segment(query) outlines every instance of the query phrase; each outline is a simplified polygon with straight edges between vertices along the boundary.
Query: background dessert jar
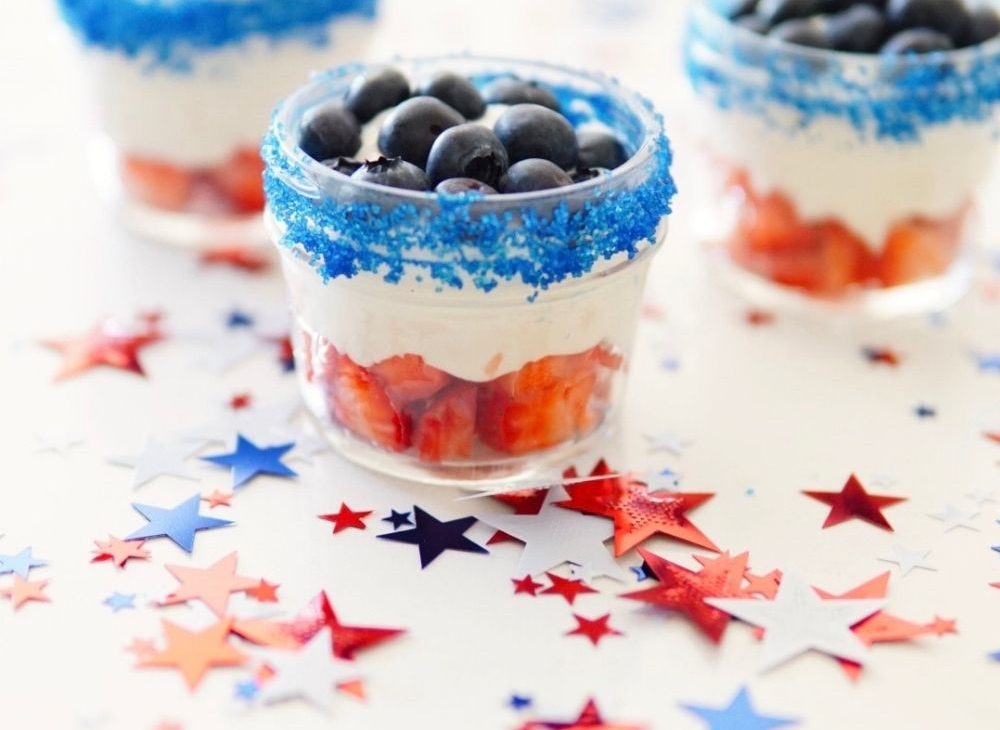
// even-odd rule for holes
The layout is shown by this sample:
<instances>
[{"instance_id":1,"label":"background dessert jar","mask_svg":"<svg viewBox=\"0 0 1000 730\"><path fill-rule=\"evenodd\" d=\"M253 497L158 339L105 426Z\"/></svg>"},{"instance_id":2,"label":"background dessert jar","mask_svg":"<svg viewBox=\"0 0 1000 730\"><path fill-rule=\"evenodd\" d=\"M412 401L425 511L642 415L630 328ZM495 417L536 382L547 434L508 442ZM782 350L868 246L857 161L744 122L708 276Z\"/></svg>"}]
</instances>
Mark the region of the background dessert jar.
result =
<instances>
[{"instance_id":1,"label":"background dessert jar","mask_svg":"<svg viewBox=\"0 0 1000 730\"><path fill-rule=\"evenodd\" d=\"M265 142L267 222L282 257L295 328L295 355L305 402L341 453L376 470L420 481L463 485L552 472L607 433L621 401L648 265L664 238L673 190L670 148L660 119L646 100L605 77L537 63L461 56L396 62L391 66L344 66L320 75L281 104ZM360 123L347 109L364 109Z\"/></svg>"}]
</instances>

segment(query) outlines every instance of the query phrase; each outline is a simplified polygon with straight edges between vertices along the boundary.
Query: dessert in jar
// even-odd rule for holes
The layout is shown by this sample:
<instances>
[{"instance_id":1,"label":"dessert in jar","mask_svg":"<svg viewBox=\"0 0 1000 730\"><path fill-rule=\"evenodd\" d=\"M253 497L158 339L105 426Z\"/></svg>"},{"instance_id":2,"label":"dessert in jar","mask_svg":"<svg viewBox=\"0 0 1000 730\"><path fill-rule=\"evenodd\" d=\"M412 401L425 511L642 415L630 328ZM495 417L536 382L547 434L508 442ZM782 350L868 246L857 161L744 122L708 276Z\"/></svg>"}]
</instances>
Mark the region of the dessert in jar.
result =
<instances>
[{"instance_id":1,"label":"dessert in jar","mask_svg":"<svg viewBox=\"0 0 1000 730\"><path fill-rule=\"evenodd\" d=\"M307 78L309 72L364 54L376 18L376 0L72 0L59 0L61 14L80 41L102 135L95 145L96 167L102 188L119 203L125 224L148 237L189 245L229 244L250 238L265 239L260 216L264 204L259 144L275 102Z\"/></svg>"},{"instance_id":2,"label":"dessert in jar","mask_svg":"<svg viewBox=\"0 0 1000 730\"><path fill-rule=\"evenodd\" d=\"M976 196L993 169L1000 126L1000 22L993 6L967 6L960 0L697 0L690 14L685 43L686 71L702 107L698 125L715 187L700 206L714 224L705 233L719 247L724 269L752 293L772 296L780 292L856 305L875 313L893 314L938 308L960 297L969 281L969 248L975 237Z\"/></svg>"},{"instance_id":3,"label":"dessert in jar","mask_svg":"<svg viewBox=\"0 0 1000 730\"><path fill-rule=\"evenodd\" d=\"M484 483L556 468L606 433L619 407L649 262L663 240L673 191L670 148L660 119L646 100L606 77L538 63L460 56L394 62L393 66L343 66L320 75L279 105L264 145L267 222L281 255L295 327L294 342L298 373L307 405L341 453L376 470L421 481L456 484Z\"/></svg>"}]
</instances>

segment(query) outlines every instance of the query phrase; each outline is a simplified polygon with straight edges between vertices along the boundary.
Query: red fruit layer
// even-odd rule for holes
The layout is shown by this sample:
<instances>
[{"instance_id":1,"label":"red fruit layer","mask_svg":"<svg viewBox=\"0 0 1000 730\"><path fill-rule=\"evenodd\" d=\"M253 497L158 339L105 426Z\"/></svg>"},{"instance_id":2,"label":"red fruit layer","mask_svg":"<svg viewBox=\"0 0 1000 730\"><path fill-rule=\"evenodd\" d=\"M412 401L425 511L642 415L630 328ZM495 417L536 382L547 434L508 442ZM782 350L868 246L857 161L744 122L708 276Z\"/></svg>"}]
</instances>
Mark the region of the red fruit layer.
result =
<instances>
[{"instance_id":1,"label":"red fruit layer","mask_svg":"<svg viewBox=\"0 0 1000 730\"><path fill-rule=\"evenodd\" d=\"M753 187L745 170L736 170L728 178L726 188L742 197L739 218L727 245L731 256L737 264L776 283L801 289L816 296L838 297L858 288L886 288L911 283L943 274L955 260L961 244L961 236L968 206L948 219L934 220L922 217L913 217L893 224L879 253L873 252L861 237L837 219L802 220L790 199L778 191L761 196Z\"/></svg>"},{"instance_id":2,"label":"red fruit layer","mask_svg":"<svg viewBox=\"0 0 1000 730\"><path fill-rule=\"evenodd\" d=\"M121 170L122 181L128 196L157 209L172 212L196 212L223 215L240 215L258 212L265 206L262 185L263 162L254 148L240 148L227 160L215 166L189 168L131 155L125 156Z\"/></svg>"},{"instance_id":3,"label":"red fruit layer","mask_svg":"<svg viewBox=\"0 0 1000 730\"><path fill-rule=\"evenodd\" d=\"M557 446L589 434L599 423L610 399L612 374L623 366L621 356L602 345L578 354L548 356L529 363L517 371L482 383L466 381L427 364L419 355L407 354L391 357L364 368L316 336L303 331L299 356L306 381L323 389L330 418L356 436L395 453L411 450L419 459L432 463L463 461L477 458L477 453L520 455Z\"/></svg>"}]
</instances>

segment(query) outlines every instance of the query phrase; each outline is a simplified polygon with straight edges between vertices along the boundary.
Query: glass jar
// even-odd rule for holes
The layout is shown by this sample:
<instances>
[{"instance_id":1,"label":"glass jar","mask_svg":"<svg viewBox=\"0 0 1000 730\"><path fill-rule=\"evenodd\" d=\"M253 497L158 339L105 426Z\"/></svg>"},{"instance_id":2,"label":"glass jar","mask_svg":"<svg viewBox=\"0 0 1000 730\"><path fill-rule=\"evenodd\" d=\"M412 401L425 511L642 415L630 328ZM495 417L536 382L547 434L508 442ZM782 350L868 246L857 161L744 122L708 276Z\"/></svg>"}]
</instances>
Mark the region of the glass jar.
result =
<instances>
[{"instance_id":1,"label":"glass jar","mask_svg":"<svg viewBox=\"0 0 1000 730\"><path fill-rule=\"evenodd\" d=\"M723 273L750 296L772 303L815 303L887 316L940 309L961 297L970 282L970 249L976 237L976 198L995 165L1000 118L1000 38L972 48L920 55L891 56L847 53L801 47L755 34L717 14L708 0L696 0L689 17L685 45L686 72L700 103L697 124L705 157L699 207L699 235L709 242Z\"/></svg>"},{"instance_id":2,"label":"glass jar","mask_svg":"<svg viewBox=\"0 0 1000 730\"><path fill-rule=\"evenodd\" d=\"M274 104L315 70L364 55L373 27L377 0L58 0L63 16L80 40L102 134L94 146L95 169L102 192L115 203L127 228L150 238L199 247L266 240L260 218L264 203L259 145Z\"/></svg>"},{"instance_id":3,"label":"glass jar","mask_svg":"<svg viewBox=\"0 0 1000 730\"><path fill-rule=\"evenodd\" d=\"M598 122L614 129L632 152L629 161L612 172L563 188L522 194L442 196L373 185L344 176L307 157L296 144L305 118L318 106L343 97L354 76L374 67L346 66L321 74L279 106L264 146L267 222L281 255L295 324L294 353L305 402L335 446L347 457L382 472L419 481L448 484L486 483L551 471L606 436L620 404L649 261L664 239L673 190L670 149L659 118L647 101L605 77L537 63L459 56L394 62L412 80L444 69L468 76L477 86L509 74L539 82L554 91L573 126Z\"/></svg>"}]
</instances>

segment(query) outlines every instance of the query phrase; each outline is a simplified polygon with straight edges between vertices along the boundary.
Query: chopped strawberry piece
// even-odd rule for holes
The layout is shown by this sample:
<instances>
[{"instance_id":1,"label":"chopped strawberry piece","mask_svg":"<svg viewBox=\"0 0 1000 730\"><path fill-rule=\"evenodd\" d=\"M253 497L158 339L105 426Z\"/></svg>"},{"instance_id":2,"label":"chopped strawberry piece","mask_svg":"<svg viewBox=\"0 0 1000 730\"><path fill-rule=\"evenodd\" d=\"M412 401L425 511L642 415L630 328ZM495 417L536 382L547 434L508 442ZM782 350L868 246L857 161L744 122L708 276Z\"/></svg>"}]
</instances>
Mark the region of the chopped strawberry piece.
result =
<instances>
[{"instance_id":1,"label":"chopped strawberry piece","mask_svg":"<svg viewBox=\"0 0 1000 730\"><path fill-rule=\"evenodd\" d=\"M873 270L872 256L861 239L853 234L847 227L837 221L824 221L814 226L814 231L820 246L820 256L818 276L818 292L833 295L841 294L851 286L862 284L867 277L867 272Z\"/></svg>"},{"instance_id":2,"label":"chopped strawberry piece","mask_svg":"<svg viewBox=\"0 0 1000 730\"><path fill-rule=\"evenodd\" d=\"M396 410L377 378L371 371L357 364L349 357L332 351L326 369L328 377L328 403L334 417L339 423L357 435L392 451L403 451L410 445L410 420Z\"/></svg>"},{"instance_id":3,"label":"chopped strawberry piece","mask_svg":"<svg viewBox=\"0 0 1000 730\"><path fill-rule=\"evenodd\" d=\"M799 224L794 206L786 197L778 193L772 193L755 202L748 200L742 227L742 235L752 249L760 251L769 251L808 247L811 243L810 231Z\"/></svg>"},{"instance_id":4,"label":"chopped strawberry piece","mask_svg":"<svg viewBox=\"0 0 1000 730\"><path fill-rule=\"evenodd\" d=\"M940 226L926 221L912 220L895 225L889 233L882 255L880 265L880 278L885 286L895 286L910 283L941 274L946 270L952 261L955 245L944 230L947 226Z\"/></svg>"},{"instance_id":5,"label":"chopped strawberry piece","mask_svg":"<svg viewBox=\"0 0 1000 730\"><path fill-rule=\"evenodd\" d=\"M256 149L244 148L237 151L230 159L209 171L209 179L229 203L234 211L240 213L254 213L263 209L265 202L262 184L264 165Z\"/></svg>"},{"instance_id":6,"label":"chopped strawberry piece","mask_svg":"<svg viewBox=\"0 0 1000 730\"><path fill-rule=\"evenodd\" d=\"M601 366L613 371L617 371L622 366L623 358L621 354L604 344L600 344L585 353L586 358L592 360Z\"/></svg>"},{"instance_id":7,"label":"chopped strawberry piece","mask_svg":"<svg viewBox=\"0 0 1000 730\"><path fill-rule=\"evenodd\" d=\"M443 371L426 364L420 355L406 354L388 358L373 365L371 369L379 378L392 402L401 407L429 398L444 388L451 381L451 377Z\"/></svg>"},{"instance_id":8,"label":"chopped strawberry piece","mask_svg":"<svg viewBox=\"0 0 1000 730\"><path fill-rule=\"evenodd\" d=\"M172 165L132 156L125 156L122 168L123 182L129 194L140 201L154 207L170 211L179 211L184 209L189 202L195 183L195 175L185 169Z\"/></svg>"},{"instance_id":9,"label":"chopped strawberry piece","mask_svg":"<svg viewBox=\"0 0 1000 730\"><path fill-rule=\"evenodd\" d=\"M414 443L422 460L436 462L470 457L473 447L476 421L477 389L474 384L459 382L437 395L419 418L414 433Z\"/></svg>"}]
</instances>

